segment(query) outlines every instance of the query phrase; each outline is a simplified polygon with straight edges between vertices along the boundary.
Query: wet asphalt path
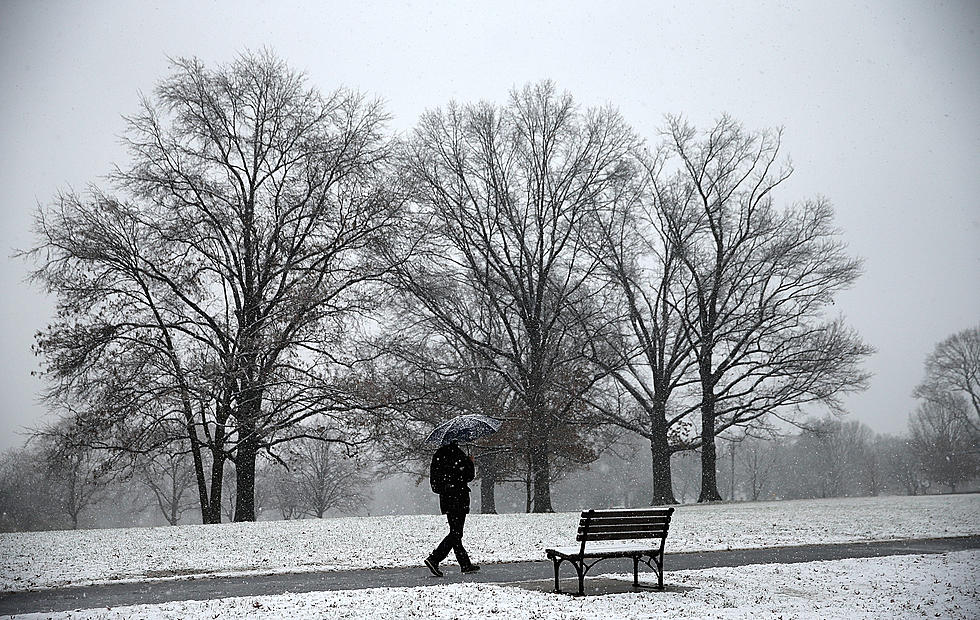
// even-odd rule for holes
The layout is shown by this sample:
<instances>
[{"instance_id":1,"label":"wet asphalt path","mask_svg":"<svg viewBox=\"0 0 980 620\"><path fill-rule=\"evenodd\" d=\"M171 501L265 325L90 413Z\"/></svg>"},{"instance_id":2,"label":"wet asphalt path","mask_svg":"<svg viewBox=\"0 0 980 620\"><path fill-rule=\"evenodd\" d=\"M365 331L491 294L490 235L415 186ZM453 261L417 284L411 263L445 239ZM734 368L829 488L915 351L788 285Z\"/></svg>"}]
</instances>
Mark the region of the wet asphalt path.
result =
<instances>
[{"instance_id":1,"label":"wet asphalt path","mask_svg":"<svg viewBox=\"0 0 980 620\"><path fill-rule=\"evenodd\" d=\"M455 567L447 566L444 578L432 577L424 567L377 569L231 577L207 577L188 579L97 585L28 592L0 593L0 615L111 607L185 600L204 600L217 598L387 587L411 587L464 582L513 584L554 579L551 561L486 564L480 572L462 576ZM980 535L963 537L819 545L689 553L669 553L665 554L666 580L669 584L671 571L770 563L789 563L909 554L939 553L980 548ZM592 573L631 572L632 562L627 559L604 560ZM573 578L575 571L563 564L562 581Z\"/></svg>"}]
</instances>

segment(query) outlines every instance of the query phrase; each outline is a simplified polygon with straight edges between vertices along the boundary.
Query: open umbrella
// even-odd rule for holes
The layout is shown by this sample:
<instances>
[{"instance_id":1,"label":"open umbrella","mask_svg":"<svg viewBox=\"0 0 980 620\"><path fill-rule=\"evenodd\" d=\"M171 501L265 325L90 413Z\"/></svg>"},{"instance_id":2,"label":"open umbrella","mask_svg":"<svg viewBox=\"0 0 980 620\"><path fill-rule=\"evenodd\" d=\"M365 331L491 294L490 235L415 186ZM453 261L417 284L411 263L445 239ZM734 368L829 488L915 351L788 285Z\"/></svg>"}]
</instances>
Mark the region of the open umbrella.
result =
<instances>
[{"instance_id":1,"label":"open umbrella","mask_svg":"<svg viewBox=\"0 0 980 620\"><path fill-rule=\"evenodd\" d=\"M437 426L427 438L425 443L444 445L455 442L466 442L490 435L498 431L502 423L498 420L481 414L468 414L458 416Z\"/></svg>"}]
</instances>

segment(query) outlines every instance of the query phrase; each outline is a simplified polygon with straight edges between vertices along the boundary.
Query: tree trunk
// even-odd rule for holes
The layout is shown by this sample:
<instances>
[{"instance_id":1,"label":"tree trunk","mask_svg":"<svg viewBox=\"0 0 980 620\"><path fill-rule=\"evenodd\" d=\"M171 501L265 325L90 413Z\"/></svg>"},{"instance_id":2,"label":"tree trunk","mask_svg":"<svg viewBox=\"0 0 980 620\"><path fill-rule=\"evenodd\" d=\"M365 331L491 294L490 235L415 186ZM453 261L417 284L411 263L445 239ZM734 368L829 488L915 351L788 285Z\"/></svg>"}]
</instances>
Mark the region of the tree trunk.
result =
<instances>
[{"instance_id":1,"label":"tree trunk","mask_svg":"<svg viewBox=\"0 0 980 620\"><path fill-rule=\"evenodd\" d=\"M723 500L717 487L717 457L715 441L715 382L712 376L712 355L709 347L699 353L699 374L702 398L701 407L701 488L698 503Z\"/></svg>"},{"instance_id":2,"label":"tree trunk","mask_svg":"<svg viewBox=\"0 0 980 620\"><path fill-rule=\"evenodd\" d=\"M207 524L217 524L221 522L221 513L223 486L223 478L225 459L223 452L217 448L212 448L212 455L211 486L210 493L210 497L208 505L209 510L203 521ZM220 445L217 440L219 434L223 436L223 431L219 429L215 435L215 441Z\"/></svg>"},{"instance_id":3,"label":"tree trunk","mask_svg":"<svg viewBox=\"0 0 980 620\"><path fill-rule=\"evenodd\" d=\"M541 376L540 362L531 362L532 367L526 393L526 402L529 415L529 429L528 462L530 469L530 481L533 486L533 513L553 513L550 492L550 457L548 411L545 405L546 399L546 388ZM540 360L542 355L533 353L530 358ZM540 346L531 346L532 352L540 350ZM532 336L532 343L538 339Z\"/></svg>"},{"instance_id":4,"label":"tree trunk","mask_svg":"<svg viewBox=\"0 0 980 620\"><path fill-rule=\"evenodd\" d=\"M257 451L255 439L250 437L240 442L238 446L235 463L236 467L236 495L234 521L239 522L256 520L255 501L255 470Z\"/></svg>"},{"instance_id":5,"label":"tree trunk","mask_svg":"<svg viewBox=\"0 0 980 620\"><path fill-rule=\"evenodd\" d=\"M652 494L650 502L650 506L667 505L673 505L678 503L674 495L672 487L672 476L670 462L671 455L666 446L656 439L651 439L652 471Z\"/></svg>"},{"instance_id":6,"label":"tree trunk","mask_svg":"<svg viewBox=\"0 0 980 620\"><path fill-rule=\"evenodd\" d=\"M244 405L245 411L241 412L237 425L239 441L237 446L235 462L236 476L236 495L234 521L256 521L255 500L255 474L256 460L258 449L255 435L254 420L247 400Z\"/></svg>"},{"instance_id":7,"label":"tree trunk","mask_svg":"<svg viewBox=\"0 0 980 620\"><path fill-rule=\"evenodd\" d=\"M236 472L236 496L234 521L256 521L255 496L255 476L259 439L256 432L256 424L262 413L263 390L255 386L254 379L249 379L247 383L248 387L242 390L240 402L234 414L238 441L235 460ZM256 368L254 358L247 358L245 368ZM251 340L246 338L246 343Z\"/></svg>"},{"instance_id":8,"label":"tree trunk","mask_svg":"<svg viewBox=\"0 0 980 620\"><path fill-rule=\"evenodd\" d=\"M262 393L258 360L259 343L261 327L259 323L259 295L256 284L256 268L259 264L257 242L253 235L255 220L255 187L251 186L242 211L243 248L242 255L244 285L242 295L241 326L241 356L239 368L243 375L243 386L235 415L238 444L236 452L236 482L235 521L255 521L255 464L258 448L255 434L257 421L261 413Z\"/></svg>"},{"instance_id":9,"label":"tree trunk","mask_svg":"<svg viewBox=\"0 0 980 620\"><path fill-rule=\"evenodd\" d=\"M208 488L205 473L200 440L197 434L192 407L186 395L183 399L186 428L190 444L194 466L200 506L203 524L208 524L214 522L210 520L212 512L208 497Z\"/></svg>"},{"instance_id":10,"label":"tree trunk","mask_svg":"<svg viewBox=\"0 0 980 620\"><path fill-rule=\"evenodd\" d=\"M222 396L221 402L216 402L217 415L214 436L214 444L211 448L212 463L209 511L205 523L217 524L221 522L224 467L226 457L223 449L226 435L226 424L230 414L226 400L227 392Z\"/></svg>"},{"instance_id":11,"label":"tree trunk","mask_svg":"<svg viewBox=\"0 0 980 620\"><path fill-rule=\"evenodd\" d=\"M481 509L481 514L497 514L495 504L496 464L497 455L493 454L479 456L477 460L480 471L481 479L480 485Z\"/></svg>"},{"instance_id":12,"label":"tree trunk","mask_svg":"<svg viewBox=\"0 0 980 620\"><path fill-rule=\"evenodd\" d=\"M533 478L532 473L533 469L531 461L531 449L529 444L527 448L526 460L527 468L525 472L525 513L531 513L532 509L532 502L533 496L532 492L533 486Z\"/></svg>"},{"instance_id":13,"label":"tree trunk","mask_svg":"<svg viewBox=\"0 0 980 620\"><path fill-rule=\"evenodd\" d=\"M735 502L735 488L736 452L736 446L733 441L730 446L730 501Z\"/></svg>"},{"instance_id":14,"label":"tree trunk","mask_svg":"<svg viewBox=\"0 0 980 620\"><path fill-rule=\"evenodd\" d=\"M177 475L176 464L172 464L171 471L171 484L170 507L170 512L167 518L169 524L173 526L177 525L179 518L178 512L180 501L180 495L178 494L177 481Z\"/></svg>"},{"instance_id":15,"label":"tree trunk","mask_svg":"<svg viewBox=\"0 0 980 620\"><path fill-rule=\"evenodd\" d=\"M650 440L650 445L652 460L652 493L650 506L665 505L672 505L678 503L673 494L672 485L671 465L670 460L672 455L668 444L667 427L663 417L658 417L655 423L653 436Z\"/></svg>"},{"instance_id":16,"label":"tree trunk","mask_svg":"<svg viewBox=\"0 0 980 620\"><path fill-rule=\"evenodd\" d=\"M702 417L701 477L701 489L698 501L699 503L715 501L723 500L717 488L717 458L715 442L715 426L714 401L706 397L701 409Z\"/></svg>"},{"instance_id":17,"label":"tree trunk","mask_svg":"<svg viewBox=\"0 0 980 620\"><path fill-rule=\"evenodd\" d=\"M541 439L532 446L533 489L534 493L533 504L533 513L549 513L554 512L551 501L550 490L550 466L548 444L546 439Z\"/></svg>"},{"instance_id":18,"label":"tree trunk","mask_svg":"<svg viewBox=\"0 0 980 620\"><path fill-rule=\"evenodd\" d=\"M191 447L195 472L195 478L198 489L198 495L203 524L207 524L211 523L210 518L211 511L208 499L208 489L204 470L200 444L195 437L191 437ZM193 432L192 427L187 430Z\"/></svg>"},{"instance_id":19,"label":"tree trunk","mask_svg":"<svg viewBox=\"0 0 980 620\"><path fill-rule=\"evenodd\" d=\"M549 430L546 419L546 410L544 406L544 390L542 382L538 380L533 380L528 391L532 396L529 403L529 409L531 414L530 427L529 463L531 471L531 480L533 484L533 513L549 513L553 512L550 493L550 485Z\"/></svg>"}]
</instances>

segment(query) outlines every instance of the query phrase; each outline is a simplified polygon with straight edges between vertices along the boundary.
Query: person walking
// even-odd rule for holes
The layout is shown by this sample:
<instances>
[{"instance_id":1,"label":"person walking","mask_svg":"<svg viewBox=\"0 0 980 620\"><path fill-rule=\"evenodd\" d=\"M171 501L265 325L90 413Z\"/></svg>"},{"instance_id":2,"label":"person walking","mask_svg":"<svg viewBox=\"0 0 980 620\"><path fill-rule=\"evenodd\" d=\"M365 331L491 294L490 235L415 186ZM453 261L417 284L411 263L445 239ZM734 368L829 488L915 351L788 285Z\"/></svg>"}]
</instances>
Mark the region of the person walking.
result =
<instances>
[{"instance_id":1,"label":"person walking","mask_svg":"<svg viewBox=\"0 0 980 620\"><path fill-rule=\"evenodd\" d=\"M453 551L463 573L477 572L481 567L472 563L462 543L463 532L466 515L469 511L470 500L468 483L474 479L475 475L473 461L460 448L456 442L451 442L440 447L433 456L430 467L430 484L433 491L439 495L441 512L446 515L450 531L431 554L424 560L424 564L434 576L442 577L443 573L438 565Z\"/></svg>"}]
</instances>

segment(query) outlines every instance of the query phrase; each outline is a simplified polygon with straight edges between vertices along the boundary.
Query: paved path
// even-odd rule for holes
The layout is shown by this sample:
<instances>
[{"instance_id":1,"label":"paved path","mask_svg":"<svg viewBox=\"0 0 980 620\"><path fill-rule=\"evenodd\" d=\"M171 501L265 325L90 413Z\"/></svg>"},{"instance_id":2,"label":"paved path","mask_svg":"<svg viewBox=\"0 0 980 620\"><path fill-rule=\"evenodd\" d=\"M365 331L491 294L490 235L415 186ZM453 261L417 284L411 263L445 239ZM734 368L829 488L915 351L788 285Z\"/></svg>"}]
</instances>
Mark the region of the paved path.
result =
<instances>
[{"instance_id":1,"label":"paved path","mask_svg":"<svg viewBox=\"0 0 980 620\"><path fill-rule=\"evenodd\" d=\"M84 586L33 592L0 593L0 615L20 613L64 611L83 608L113 607L184 600L202 600L231 597L386 587L410 587L465 582L524 584L532 588L550 587L553 580L553 568L550 561L518 562L484 565L480 572L465 576L448 566L445 579L432 577L424 567L376 569L235 577L218 577ZM813 545L759 549L665 554L667 583L670 571L769 563L788 563L908 554L927 554L980 548L980 535L964 537ZM608 560L595 569L594 574L632 571L632 562ZM563 571L563 589L573 589L574 571L566 567Z\"/></svg>"}]
</instances>

